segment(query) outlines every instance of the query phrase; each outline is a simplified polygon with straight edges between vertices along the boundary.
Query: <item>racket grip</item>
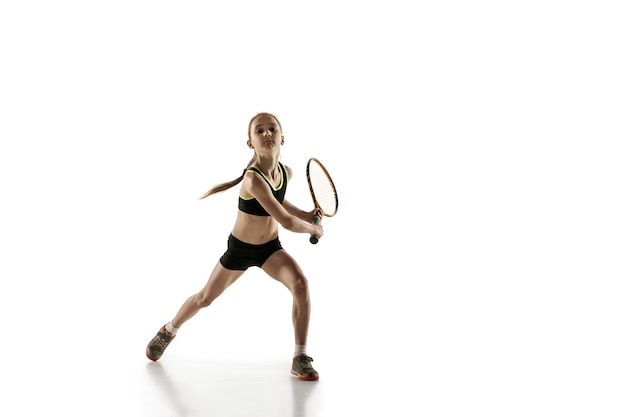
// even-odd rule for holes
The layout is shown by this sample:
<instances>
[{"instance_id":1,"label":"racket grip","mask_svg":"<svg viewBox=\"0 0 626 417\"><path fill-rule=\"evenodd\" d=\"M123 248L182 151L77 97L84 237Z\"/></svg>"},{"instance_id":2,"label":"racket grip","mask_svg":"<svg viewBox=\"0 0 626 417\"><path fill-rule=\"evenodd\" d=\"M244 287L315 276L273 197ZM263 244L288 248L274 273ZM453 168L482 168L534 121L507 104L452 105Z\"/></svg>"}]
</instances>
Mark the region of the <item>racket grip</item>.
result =
<instances>
[{"instance_id":1,"label":"racket grip","mask_svg":"<svg viewBox=\"0 0 626 417\"><path fill-rule=\"evenodd\" d=\"M315 244L317 244L319 240L318 237L312 234L311 234L309 239L310 243ZM314 216L312 223L315 224L316 224L320 223L321 219L319 216Z\"/></svg>"}]
</instances>

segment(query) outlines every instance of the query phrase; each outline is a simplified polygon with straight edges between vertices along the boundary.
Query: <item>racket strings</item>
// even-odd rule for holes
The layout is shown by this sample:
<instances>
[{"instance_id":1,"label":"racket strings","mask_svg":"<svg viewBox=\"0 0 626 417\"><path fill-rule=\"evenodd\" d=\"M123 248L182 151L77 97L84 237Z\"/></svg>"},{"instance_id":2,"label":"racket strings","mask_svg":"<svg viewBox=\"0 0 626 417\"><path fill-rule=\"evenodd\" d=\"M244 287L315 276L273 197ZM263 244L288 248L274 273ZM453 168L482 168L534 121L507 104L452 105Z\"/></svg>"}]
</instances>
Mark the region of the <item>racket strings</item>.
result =
<instances>
[{"instance_id":1,"label":"racket strings","mask_svg":"<svg viewBox=\"0 0 626 417\"><path fill-rule=\"evenodd\" d=\"M310 164L309 174L311 187L320 208L325 215L332 215L336 212L337 206L337 199L335 187L332 182L328 177L325 171L317 164Z\"/></svg>"}]
</instances>

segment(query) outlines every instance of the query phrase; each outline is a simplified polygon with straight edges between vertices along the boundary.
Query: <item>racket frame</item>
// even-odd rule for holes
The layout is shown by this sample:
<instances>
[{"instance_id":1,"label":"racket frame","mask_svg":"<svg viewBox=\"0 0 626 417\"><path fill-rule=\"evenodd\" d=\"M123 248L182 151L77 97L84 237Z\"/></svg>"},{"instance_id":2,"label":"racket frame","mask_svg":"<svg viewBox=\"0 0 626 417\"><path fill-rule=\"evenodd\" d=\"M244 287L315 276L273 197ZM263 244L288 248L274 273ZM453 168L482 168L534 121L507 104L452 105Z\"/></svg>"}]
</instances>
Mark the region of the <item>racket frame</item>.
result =
<instances>
[{"instance_id":1,"label":"racket frame","mask_svg":"<svg viewBox=\"0 0 626 417\"><path fill-rule=\"evenodd\" d=\"M313 202L315 208L321 212L326 217L332 217L338 212L338 197L336 188L331 176L325 166L316 158L310 158L307 163L306 168L306 176L309 189ZM317 164L322 170L331 186L334 195L335 203L334 211L331 213L325 212L321 207L315 195L315 193L311 179L310 172L310 167L312 163ZM318 243L318 238L314 235L310 235L310 243L314 244ZM317 224L321 222L321 218L316 215L313 219L313 224Z\"/></svg>"},{"instance_id":2,"label":"racket frame","mask_svg":"<svg viewBox=\"0 0 626 417\"><path fill-rule=\"evenodd\" d=\"M325 166L316 158L310 158L307 164L306 169L306 173L307 181L310 193L315 207L322 212L325 217L333 217L337 213L338 209L338 197L336 188L331 176ZM315 163L321 168L330 184L331 185L335 200L335 205L333 213L326 212L321 208L317 199L314 191L313 186L310 175L310 169L311 163Z\"/></svg>"}]
</instances>

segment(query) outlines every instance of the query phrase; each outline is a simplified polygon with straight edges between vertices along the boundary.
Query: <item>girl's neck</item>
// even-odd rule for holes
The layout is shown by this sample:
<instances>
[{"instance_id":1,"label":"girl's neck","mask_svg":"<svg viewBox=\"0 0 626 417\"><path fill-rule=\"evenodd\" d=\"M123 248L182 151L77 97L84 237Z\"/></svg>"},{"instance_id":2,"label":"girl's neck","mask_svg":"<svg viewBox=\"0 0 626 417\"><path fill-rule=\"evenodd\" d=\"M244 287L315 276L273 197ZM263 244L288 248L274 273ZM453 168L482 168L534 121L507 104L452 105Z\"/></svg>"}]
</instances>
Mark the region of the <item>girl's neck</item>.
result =
<instances>
[{"instance_id":1,"label":"girl's neck","mask_svg":"<svg viewBox=\"0 0 626 417\"><path fill-rule=\"evenodd\" d=\"M277 166L279 157L278 155L272 156L257 155L254 164L259 168L266 174L271 175Z\"/></svg>"}]
</instances>

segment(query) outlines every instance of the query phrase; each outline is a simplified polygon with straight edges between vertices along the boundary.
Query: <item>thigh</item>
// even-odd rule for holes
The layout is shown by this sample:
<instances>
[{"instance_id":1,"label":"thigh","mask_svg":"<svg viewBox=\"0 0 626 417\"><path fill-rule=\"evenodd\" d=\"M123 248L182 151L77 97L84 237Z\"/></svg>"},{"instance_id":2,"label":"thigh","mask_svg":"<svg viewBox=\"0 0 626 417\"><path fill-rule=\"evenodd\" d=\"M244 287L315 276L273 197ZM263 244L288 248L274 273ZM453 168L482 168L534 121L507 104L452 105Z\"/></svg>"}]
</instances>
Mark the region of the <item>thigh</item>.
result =
<instances>
[{"instance_id":1,"label":"thigh","mask_svg":"<svg viewBox=\"0 0 626 417\"><path fill-rule=\"evenodd\" d=\"M217 263L204 287L200 292L203 294L203 298L207 298L211 301L218 297L220 295L246 271L240 270L234 270L226 269L219 261Z\"/></svg>"},{"instance_id":2,"label":"thigh","mask_svg":"<svg viewBox=\"0 0 626 417\"><path fill-rule=\"evenodd\" d=\"M262 268L268 275L282 283L290 289L303 278L305 278L302 270L294 258L283 249L276 252L269 257L263 265Z\"/></svg>"}]
</instances>

